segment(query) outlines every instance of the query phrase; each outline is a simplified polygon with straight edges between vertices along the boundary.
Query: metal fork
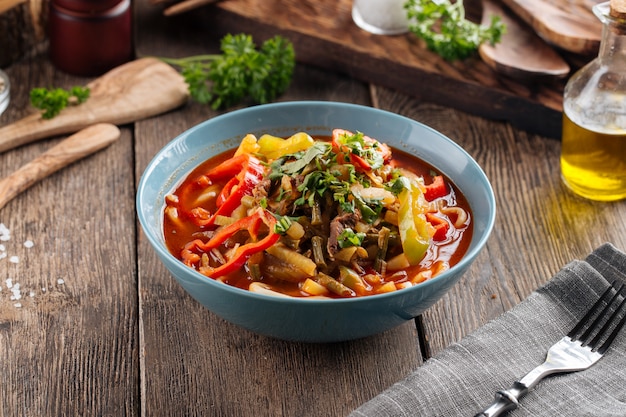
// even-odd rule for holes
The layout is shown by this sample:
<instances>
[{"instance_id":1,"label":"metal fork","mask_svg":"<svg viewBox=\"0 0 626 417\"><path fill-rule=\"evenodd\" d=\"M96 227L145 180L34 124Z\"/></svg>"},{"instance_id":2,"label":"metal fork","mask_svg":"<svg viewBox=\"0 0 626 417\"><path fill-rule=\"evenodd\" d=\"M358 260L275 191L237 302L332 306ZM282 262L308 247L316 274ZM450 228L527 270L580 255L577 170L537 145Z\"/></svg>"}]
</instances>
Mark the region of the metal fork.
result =
<instances>
[{"instance_id":1,"label":"metal fork","mask_svg":"<svg viewBox=\"0 0 626 417\"><path fill-rule=\"evenodd\" d=\"M543 378L551 374L578 371L587 369L597 362L604 354L626 322L626 315L623 308L626 304L626 296L622 295L623 284L616 290L612 284L569 333L549 349L545 362L534 369L514 384L507 390L498 391L495 396L495 401L486 409L473 417L495 417L518 407L520 399ZM624 298L619 300L620 294Z\"/></svg>"}]
</instances>

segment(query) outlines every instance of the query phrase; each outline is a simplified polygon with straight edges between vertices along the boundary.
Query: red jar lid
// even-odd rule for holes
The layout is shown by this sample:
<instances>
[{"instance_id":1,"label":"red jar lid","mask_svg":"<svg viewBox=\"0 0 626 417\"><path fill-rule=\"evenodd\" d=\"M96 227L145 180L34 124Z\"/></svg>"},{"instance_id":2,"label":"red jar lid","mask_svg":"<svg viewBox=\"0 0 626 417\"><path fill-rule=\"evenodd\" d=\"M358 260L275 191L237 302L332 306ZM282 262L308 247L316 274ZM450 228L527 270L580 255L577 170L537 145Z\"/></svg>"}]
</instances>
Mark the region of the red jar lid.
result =
<instances>
[{"instance_id":1,"label":"red jar lid","mask_svg":"<svg viewBox=\"0 0 626 417\"><path fill-rule=\"evenodd\" d=\"M121 2L123 0L53 0L53 4L57 6L71 11L85 13L98 13L112 8Z\"/></svg>"}]
</instances>

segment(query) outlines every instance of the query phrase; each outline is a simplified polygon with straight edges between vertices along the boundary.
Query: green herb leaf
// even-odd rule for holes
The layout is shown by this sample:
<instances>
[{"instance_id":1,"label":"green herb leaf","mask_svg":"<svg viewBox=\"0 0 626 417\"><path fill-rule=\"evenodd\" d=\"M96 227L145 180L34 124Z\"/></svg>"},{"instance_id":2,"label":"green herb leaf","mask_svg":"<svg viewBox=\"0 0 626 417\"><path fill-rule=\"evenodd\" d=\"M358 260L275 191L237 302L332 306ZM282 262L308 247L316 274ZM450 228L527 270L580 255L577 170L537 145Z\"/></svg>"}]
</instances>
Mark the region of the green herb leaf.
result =
<instances>
[{"instance_id":1,"label":"green herb leaf","mask_svg":"<svg viewBox=\"0 0 626 417\"><path fill-rule=\"evenodd\" d=\"M343 135L338 138L338 143L348 148L352 154L356 155L366 160L372 169L377 169L383 166L384 162L383 156L379 150L380 145L377 141L371 142L366 142L364 138L364 133L358 132L351 135L347 134Z\"/></svg>"},{"instance_id":2,"label":"green herb leaf","mask_svg":"<svg viewBox=\"0 0 626 417\"><path fill-rule=\"evenodd\" d=\"M391 192L395 195L399 195L401 191L405 188L405 184L403 181L399 170L394 170L392 173L392 179L385 184L385 189Z\"/></svg>"},{"instance_id":3,"label":"green herb leaf","mask_svg":"<svg viewBox=\"0 0 626 417\"><path fill-rule=\"evenodd\" d=\"M295 54L292 44L287 40L279 36L269 39L257 50L251 36L244 34L233 35L229 34L222 39L220 44L221 54L201 55L177 59L161 58L164 62L180 67L181 73L187 83L191 97L199 103L210 104L213 109L226 108L236 104L247 98L259 104L269 103L285 91L291 82L295 65Z\"/></svg>"},{"instance_id":4,"label":"green herb leaf","mask_svg":"<svg viewBox=\"0 0 626 417\"><path fill-rule=\"evenodd\" d=\"M423 39L429 49L437 53L449 61L464 59L474 54L481 43L488 42L493 45L500 41L502 35L506 29L499 16L493 16L489 26L477 24L465 19L465 10L462 0L458 0L454 3L450 0L407 0L404 6L407 11L407 17L414 22L410 26L410 31L418 37Z\"/></svg>"},{"instance_id":5,"label":"green herb leaf","mask_svg":"<svg viewBox=\"0 0 626 417\"><path fill-rule=\"evenodd\" d=\"M90 89L87 87L74 86L69 91L61 88L48 89L44 88L33 88L30 92L30 103L36 108L43 110L42 118L47 119L51 119L58 115L61 111L69 105L77 105L86 101L90 94Z\"/></svg>"},{"instance_id":6,"label":"green herb leaf","mask_svg":"<svg viewBox=\"0 0 626 417\"><path fill-rule=\"evenodd\" d=\"M328 153L331 148L330 144L325 143L321 142L316 142L311 146L296 160L285 163L282 167L282 172L291 175L301 172L307 165L317 158L322 157Z\"/></svg>"},{"instance_id":7,"label":"green herb leaf","mask_svg":"<svg viewBox=\"0 0 626 417\"><path fill-rule=\"evenodd\" d=\"M292 222L290 218L286 216L281 216L277 214L274 213L275 218L276 217L277 221L276 225L274 227L274 232L282 235L286 234L287 230L291 227Z\"/></svg>"},{"instance_id":8,"label":"green herb leaf","mask_svg":"<svg viewBox=\"0 0 626 417\"><path fill-rule=\"evenodd\" d=\"M344 228L338 237L338 243L340 248L343 248L355 246L360 246L367 235L364 233L356 233L350 228Z\"/></svg>"}]
</instances>

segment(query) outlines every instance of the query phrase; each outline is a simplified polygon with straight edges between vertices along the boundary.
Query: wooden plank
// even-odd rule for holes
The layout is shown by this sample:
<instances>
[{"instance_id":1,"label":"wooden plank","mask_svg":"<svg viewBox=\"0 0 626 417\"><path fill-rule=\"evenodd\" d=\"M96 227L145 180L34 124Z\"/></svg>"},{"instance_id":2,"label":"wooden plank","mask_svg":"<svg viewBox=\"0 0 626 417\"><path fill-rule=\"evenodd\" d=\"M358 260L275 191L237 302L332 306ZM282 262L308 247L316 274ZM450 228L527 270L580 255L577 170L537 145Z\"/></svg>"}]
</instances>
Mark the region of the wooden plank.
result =
<instances>
[{"instance_id":1,"label":"wooden plank","mask_svg":"<svg viewBox=\"0 0 626 417\"><path fill-rule=\"evenodd\" d=\"M378 336L346 343L328 344L305 344L279 341L256 335L226 322L209 312L190 298L161 265L140 232L138 251L143 374L142 389L142 411L147 415L300 416L339 416L344 415L406 375L421 363L416 328L412 322ZM212 52L217 46L217 37L207 36L205 30L191 24L169 26L172 20L163 20L158 10L144 10L137 13L139 20L138 54L146 56L154 53L183 55ZM140 122L136 126L137 177L157 151L170 140L189 127L218 114L207 107L190 103L184 108L158 118ZM292 86L280 100L324 99L369 104L369 92L366 86L342 76L298 66Z\"/></svg>"},{"instance_id":2,"label":"wooden plank","mask_svg":"<svg viewBox=\"0 0 626 417\"><path fill-rule=\"evenodd\" d=\"M36 184L6 205L0 213L0 221L11 230L11 239L3 243L8 257L0 260L0 407L0 416L134 415L138 410L139 361L138 348L137 296L135 268L135 230L132 137L129 128L124 128L120 139L108 148L73 164ZM15 86L10 107L0 118L0 125L16 120L33 111L28 102L28 88L42 85L68 88L85 81L55 72L44 55L22 61L7 70ZM59 137L5 152L0 159L0 173L3 177L59 142ZM11 299L18 284L21 299ZM22 245L30 239L35 245L29 250ZM13 254L20 257L16 265L8 260ZM11 280L12 288L8 288L7 278Z\"/></svg>"},{"instance_id":3,"label":"wooden plank","mask_svg":"<svg viewBox=\"0 0 626 417\"><path fill-rule=\"evenodd\" d=\"M357 79L394 89L433 103L445 105L494 120L506 120L525 130L552 137L560 137L561 126L562 94L565 80L552 80L545 82L520 82L498 74L477 57L460 62L447 62L437 55L427 50L422 42L411 34L396 36L372 35L360 29L352 22L350 10L351 0L289 0L280 2L260 0L225 0L193 12L193 17L197 23L221 34L243 32L252 34L258 41L277 34L285 35L294 43L297 58L300 62L347 74ZM468 10L468 14L476 14L474 10ZM467 1L468 9L474 3Z\"/></svg>"}]
</instances>

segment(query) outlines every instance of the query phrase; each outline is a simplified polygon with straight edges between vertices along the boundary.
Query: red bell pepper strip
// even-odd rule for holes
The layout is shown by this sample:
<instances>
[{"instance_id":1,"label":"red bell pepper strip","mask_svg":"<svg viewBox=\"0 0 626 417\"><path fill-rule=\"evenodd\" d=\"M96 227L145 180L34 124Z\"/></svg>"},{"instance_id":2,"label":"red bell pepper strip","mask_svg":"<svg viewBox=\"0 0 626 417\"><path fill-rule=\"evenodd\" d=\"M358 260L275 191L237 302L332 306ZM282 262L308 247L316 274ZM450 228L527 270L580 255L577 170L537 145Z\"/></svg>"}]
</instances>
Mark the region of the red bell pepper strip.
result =
<instances>
[{"instance_id":1,"label":"red bell pepper strip","mask_svg":"<svg viewBox=\"0 0 626 417\"><path fill-rule=\"evenodd\" d=\"M217 181L233 177L239 174L245 164L248 160L249 154L241 154L241 155L233 157L223 162L219 165L213 168L205 175L214 181Z\"/></svg>"},{"instance_id":2,"label":"red bell pepper strip","mask_svg":"<svg viewBox=\"0 0 626 417\"><path fill-rule=\"evenodd\" d=\"M220 215L225 216L229 216L241 203L242 196L251 195L254 188L261 180L265 173L265 169L258 159L247 154L243 154L232 158L224 162L213 169L206 174L212 181L224 180L226 178L234 177L227 182L220 193L216 201L217 210L207 219L196 219L196 223L200 226L210 226L214 224L216 216Z\"/></svg>"},{"instance_id":3,"label":"red bell pepper strip","mask_svg":"<svg viewBox=\"0 0 626 417\"><path fill-rule=\"evenodd\" d=\"M188 243L184 248L181 255L183 262L187 265L193 267L201 258L196 251L207 252L218 247L238 232L244 230L248 231L253 242L242 245L237 248L231 258L224 264L212 270L205 275L213 278L217 278L230 273L238 269L254 254L263 251L276 243L281 236L273 230L277 220L270 213L269 216L265 210L259 209L253 214L219 230L209 241L205 243L198 239ZM259 229L262 224L266 224L270 231L263 239L258 240Z\"/></svg>"},{"instance_id":4,"label":"red bell pepper strip","mask_svg":"<svg viewBox=\"0 0 626 417\"><path fill-rule=\"evenodd\" d=\"M439 175L434 177L432 183L425 186L425 190L424 195L427 201L432 201L437 198L442 197L448 194L448 191L444 181L443 176Z\"/></svg>"},{"instance_id":5,"label":"red bell pepper strip","mask_svg":"<svg viewBox=\"0 0 626 417\"><path fill-rule=\"evenodd\" d=\"M216 207L220 207L228 198L231 193L234 186L239 184L240 180L237 176L235 176L224 185L220 193L216 199Z\"/></svg>"},{"instance_id":6,"label":"red bell pepper strip","mask_svg":"<svg viewBox=\"0 0 626 417\"><path fill-rule=\"evenodd\" d=\"M439 217L432 213L426 213L426 218L429 223L434 227L435 231L432 237L433 241L438 241L440 242L445 240L447 236L448 231L450 227L449 223L444 219Z\"/></svg>"}]
</instances>

